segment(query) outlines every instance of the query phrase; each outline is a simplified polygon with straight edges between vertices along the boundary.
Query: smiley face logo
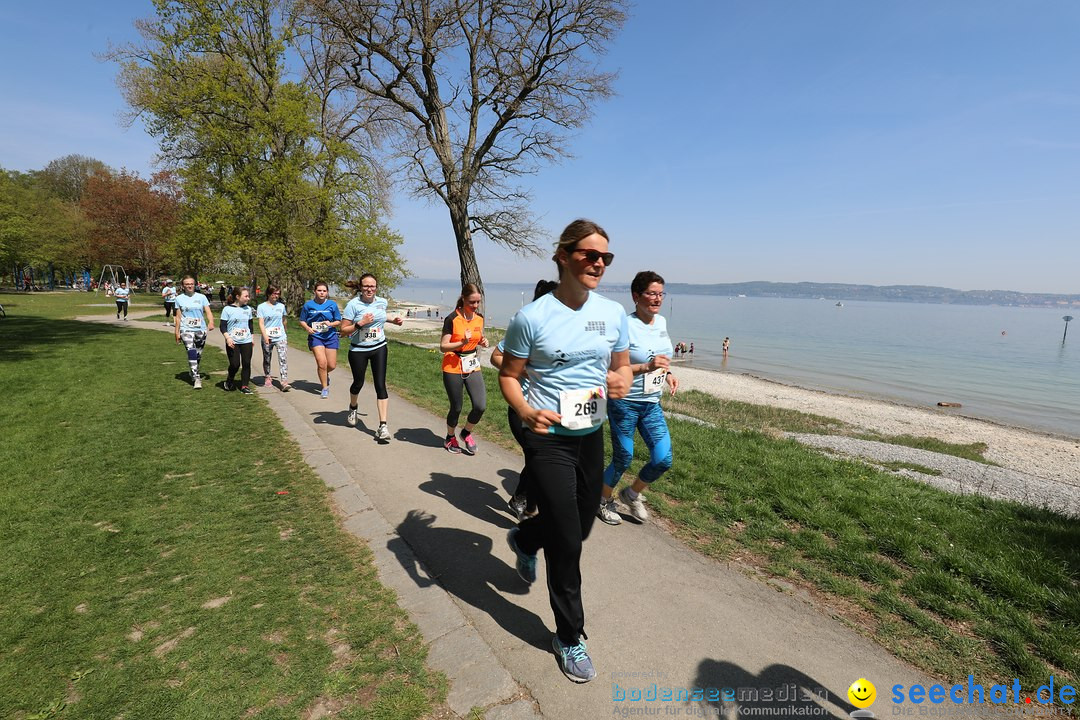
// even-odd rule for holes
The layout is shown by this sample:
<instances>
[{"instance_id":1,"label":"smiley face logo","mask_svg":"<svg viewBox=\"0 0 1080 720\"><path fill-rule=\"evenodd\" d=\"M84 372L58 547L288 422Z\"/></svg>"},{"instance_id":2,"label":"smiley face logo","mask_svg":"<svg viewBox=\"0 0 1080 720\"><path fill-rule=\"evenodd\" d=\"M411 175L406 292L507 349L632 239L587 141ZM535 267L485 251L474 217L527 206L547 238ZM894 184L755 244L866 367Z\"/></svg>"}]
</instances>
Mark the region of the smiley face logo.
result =
<instances>
[{"instance_id":1,"label":"smiley face logo","mask_svg":"<svg viewBox=\"0 0 1080 720\"><path fill-rule=\"evenodd\" d=\"M874 685L864 678L860 678L851 685L848 689L848 697L851 703L858 708L863 709L868 707L873 704L876 698L876 689Z\"/></svg>"}]
</instances>

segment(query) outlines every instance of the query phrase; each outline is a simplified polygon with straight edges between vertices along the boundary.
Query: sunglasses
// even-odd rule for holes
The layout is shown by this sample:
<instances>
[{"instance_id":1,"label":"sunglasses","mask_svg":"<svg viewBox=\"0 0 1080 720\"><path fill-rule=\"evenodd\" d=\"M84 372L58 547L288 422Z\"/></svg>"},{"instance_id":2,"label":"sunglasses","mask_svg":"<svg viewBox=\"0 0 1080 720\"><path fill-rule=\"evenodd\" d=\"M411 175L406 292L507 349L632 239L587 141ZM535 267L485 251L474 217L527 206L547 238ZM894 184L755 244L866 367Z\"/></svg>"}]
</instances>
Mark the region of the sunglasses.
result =
<instances>
[{"instance_id":1,"label":"sunglasses","mask_svg":"<svg viewBox=\"0 0 1080 720\"><path fill-rule=\"evenodd\" d=\"M614 258L614 254L610 252L602 252L591 249L586 250L574 250L573 253L581 253L586 262L590 264L595 264L598 260L602 259L603 263L606 267L611 266Z\"/></svg>"}]
</instances>

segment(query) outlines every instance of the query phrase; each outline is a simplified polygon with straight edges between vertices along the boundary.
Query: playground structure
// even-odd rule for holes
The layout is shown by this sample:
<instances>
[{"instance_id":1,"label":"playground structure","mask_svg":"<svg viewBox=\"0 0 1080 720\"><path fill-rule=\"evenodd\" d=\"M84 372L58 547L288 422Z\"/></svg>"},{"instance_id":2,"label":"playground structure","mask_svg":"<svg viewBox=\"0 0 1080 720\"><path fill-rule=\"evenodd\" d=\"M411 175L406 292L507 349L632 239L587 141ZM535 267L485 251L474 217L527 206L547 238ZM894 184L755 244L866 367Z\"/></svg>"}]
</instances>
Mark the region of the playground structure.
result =
<instances>
[{"instance_id":1,"label":"playground structure","mask_svg":"<svg viewBox=\"0 0 1080 720\"><path fill-rule=\"evenodd\" d=\"M104 287L105 280L108 280L112 288L118 287L121 282L129 283L128 276L122 265L105 264L102 269L98 284L99 287Z\"/></svg>"}]
</instances>

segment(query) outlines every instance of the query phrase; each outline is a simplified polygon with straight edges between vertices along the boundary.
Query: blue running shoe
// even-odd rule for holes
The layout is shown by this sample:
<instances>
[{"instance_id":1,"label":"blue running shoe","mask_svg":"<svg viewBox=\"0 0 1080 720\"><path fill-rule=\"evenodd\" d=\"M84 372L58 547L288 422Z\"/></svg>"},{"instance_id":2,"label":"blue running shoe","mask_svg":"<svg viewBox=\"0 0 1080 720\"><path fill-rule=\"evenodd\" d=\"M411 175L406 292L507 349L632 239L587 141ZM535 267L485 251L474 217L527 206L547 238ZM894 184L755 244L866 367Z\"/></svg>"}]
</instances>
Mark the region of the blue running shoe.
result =
<instances>
[{"instance_id":1,"label":"blue running shoe","mask_svg":"<svg viewBox=\"0 0 1080 720\"><path fill-rule=\"evenodd\" d=\"M507 535L507 543L516 556L516 569L522 580L531 585L536 581L537 576L536 569L537 559L536 555L529 555L523 552L518 546L516 541L516 537L519 531L518 526L510 529Z\"/></svg>"},{"instance_id":2,"label":"blue running shoe","mask_svg":"<svg viewBox=\"0 0 1080 720\"><path fill-rule=\"evenodd\" d=\"M321 399L327 399L329 396L329 389L328 387L324 387L321 391Z\"/></svg>"},{"instance_id":3,"label":"blue running shoe","mask_svg":"<svg viewBox=\"0 0 1080 720\"><path fill-rule=\"evenodd\" d=\"M568 646L564 645L556 634L552 641L552 646L559 663L560 669L569 680L578 683L584 683L593 680L596 676L596 672L586 650L586 645L580 638L576 644Z\"/></svg>"}]
</instances>

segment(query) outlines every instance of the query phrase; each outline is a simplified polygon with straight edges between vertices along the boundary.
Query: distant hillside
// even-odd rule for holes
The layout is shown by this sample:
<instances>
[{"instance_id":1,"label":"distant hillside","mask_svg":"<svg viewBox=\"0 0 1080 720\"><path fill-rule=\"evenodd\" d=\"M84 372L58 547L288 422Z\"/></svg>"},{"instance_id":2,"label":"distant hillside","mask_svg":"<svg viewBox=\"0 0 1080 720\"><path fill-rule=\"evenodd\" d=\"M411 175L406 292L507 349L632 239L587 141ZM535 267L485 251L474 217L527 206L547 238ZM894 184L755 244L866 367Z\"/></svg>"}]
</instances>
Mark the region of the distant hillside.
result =
<instances>
[{"instance_id":1,"label":"distant hillside","mask_svg":"<svg viewBox=\"0 0 1080 720\"><path fill-rule=\"evenodd\" d=\"M941 287L907 285L881 286L815 282L783 283L755 281L754 282L706 284L668 283L667 290L672 293L685 294L818 299L932 303L949 304L1054 307L1080 309L1080 294L1065 295L997 290L980 290L964 291Z\"/></svg>"}]
</instances>

